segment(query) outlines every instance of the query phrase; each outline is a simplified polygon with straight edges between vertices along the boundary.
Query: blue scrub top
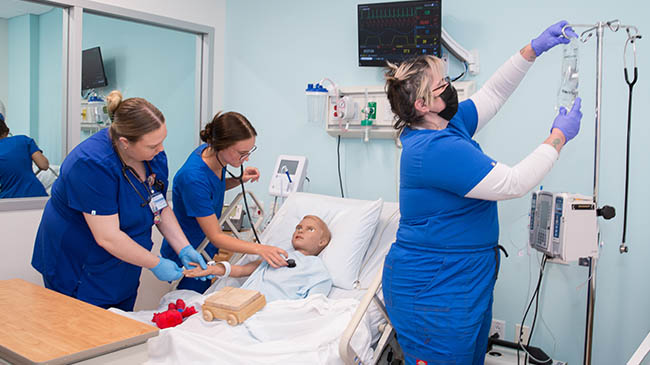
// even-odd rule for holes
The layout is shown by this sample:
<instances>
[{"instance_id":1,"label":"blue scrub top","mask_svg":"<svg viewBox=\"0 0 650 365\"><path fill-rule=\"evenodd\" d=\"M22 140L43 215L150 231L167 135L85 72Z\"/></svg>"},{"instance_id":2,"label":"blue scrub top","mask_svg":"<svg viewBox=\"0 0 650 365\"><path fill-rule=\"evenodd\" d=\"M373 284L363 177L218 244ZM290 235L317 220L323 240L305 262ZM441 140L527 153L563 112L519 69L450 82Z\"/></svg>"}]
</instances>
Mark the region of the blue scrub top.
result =
<instances>
[{"instance_id":1,"label":"blue scrub top","mask_svg":"<svg viewBox=\"0 0 650 365\"><path fill-rule=\"evenodd\" d=\"M32 138L22 135L17 135L0 139L0 198L15 198L30 197L47 196L47 192L42 184L35 175L32 168L32 154L38 151L41 151Z\"/></svg>"},{"instance_id":2,"label":"blue scrub top","mask_svg":"<svg viewBox=\"0 0 650 365\"><path fill-rule=\"evenodd\" d=\"M196 218L209 216L213 214L220 218L222 213L225 191L225 167L222 171L222 179L219 179L203 160L201 154L209 145L203 144L193 151L174 177L172 192L173 209L181 227L192 246L196 249L206 237ZM178 265L182 264L176 253L165 239L160 250L162 256L176 261ZM214 245L207 245L206 251L211 258L218 250Z\"/></svg>"},{"instance_id":3,"label":"blue scrub top","mask_svg":"<svg viewBox=\"0 0 650 365\"><path fill-rule=\"evenodd\" d=\"M478 143L471 139L477 128L478 116L473 100L465 100L459 104L459 110L449 123L448 127L442 130L417 130L406 127L401 136L403 147L400 176L400 206L401 218L395 244L426 250L459 250L492 247L496 246L499 233L497 207L496 202L466 198L464 196L484 178L497 163L483 153Z\"/></svg>"},{"instance_id":4,"label":"blue scrub top","mask_svg":"<svg viewBox=\"0 0 650 365\"><path fill-rule=\"evenodd\" d=\"M64 160L59 177L53 185L52 195L45 208L38 230L31 265L44 276L45 281L58 291L96 305L120 303L137 293L141 268L123 261L109 253L96 242L82 214L103 215L119 215L120 229L145 249L150 250L153 245L151 238L154 217L148 204L143 207L141 198L124 176L119 158L112 145L108 131L104 129L79 144ZM156 174L156 178L164 183L163 195L168 184L167 155L162 151L150 161L151 171L146 164L147 175ZM129 179L142 196L147 198L150 194L132 173L126 172Z\"/></svg>"}]
</instances>

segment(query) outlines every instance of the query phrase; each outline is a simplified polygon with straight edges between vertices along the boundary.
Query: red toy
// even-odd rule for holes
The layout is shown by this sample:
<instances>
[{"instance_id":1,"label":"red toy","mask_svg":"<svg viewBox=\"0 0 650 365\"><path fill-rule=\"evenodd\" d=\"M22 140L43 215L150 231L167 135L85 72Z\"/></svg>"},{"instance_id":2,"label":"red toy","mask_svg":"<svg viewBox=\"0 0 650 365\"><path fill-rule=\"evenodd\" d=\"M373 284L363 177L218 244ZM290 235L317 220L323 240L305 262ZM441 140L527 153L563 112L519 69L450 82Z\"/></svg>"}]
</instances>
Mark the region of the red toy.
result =
<instances>
[{"instance_id":1,"label":"red toy","mask_svg":"<svg viewBox=\"0 0 650 365\"><path fill-rule=\"evenodd\" d=\"M175 326L183 322L183 319L197 313L197 312L193 306L186 308L185 302L181 299L177 299L176 303L168 303L168 310L163 312L158 313L154 313L152 320L161 329Z\"/></svg>"}]
</instances>

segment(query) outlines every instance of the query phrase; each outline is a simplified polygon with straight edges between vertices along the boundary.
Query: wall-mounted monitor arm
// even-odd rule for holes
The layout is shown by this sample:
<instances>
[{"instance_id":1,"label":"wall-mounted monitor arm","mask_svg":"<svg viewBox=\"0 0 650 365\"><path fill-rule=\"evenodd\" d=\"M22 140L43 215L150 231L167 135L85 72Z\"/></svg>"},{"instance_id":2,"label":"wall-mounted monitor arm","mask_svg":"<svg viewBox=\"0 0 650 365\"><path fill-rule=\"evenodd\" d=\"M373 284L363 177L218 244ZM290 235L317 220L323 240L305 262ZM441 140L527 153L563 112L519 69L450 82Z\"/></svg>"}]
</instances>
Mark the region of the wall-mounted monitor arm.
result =
<instances>
[{"instance_id":1,"label":"wall-mounted monitor arm","mask_svg":"<svg viewBox=\"0 0 650 365\"><path fill-rule=\"evenodd\" d=\"M472 50L470 51L461 46L459 43L454 40L443 27L441 30L442 45L453 55L458 59L463 62L467 63L468 67L468 71L471 75L475 75L479 73L479 58L477 50Z\"/></svg>"}]
</instances>

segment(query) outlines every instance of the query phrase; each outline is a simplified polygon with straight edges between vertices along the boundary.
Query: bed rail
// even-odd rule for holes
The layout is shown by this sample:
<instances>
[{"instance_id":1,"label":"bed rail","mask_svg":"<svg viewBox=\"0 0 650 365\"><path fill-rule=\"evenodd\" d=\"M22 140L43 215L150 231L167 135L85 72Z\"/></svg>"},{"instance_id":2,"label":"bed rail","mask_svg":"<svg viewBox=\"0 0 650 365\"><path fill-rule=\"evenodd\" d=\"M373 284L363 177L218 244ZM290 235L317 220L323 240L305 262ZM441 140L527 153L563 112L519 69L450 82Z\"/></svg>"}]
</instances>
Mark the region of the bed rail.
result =
<instances>
[{"instance_id":1,"label":"bed rail","mask_svg":"<svg viewBox=\"0 0 650 365\"><path fill-rule=\"evenodd\" d=\"M382 263L376 276L370 285L368 289L362 298L350 322L344 331L339 344L339 354L344 363L348 365L363 365L364 363L360 357L351 346L351 340L361 321L364 315L367 311L372 302L375 302L380 311L385 318L387 322L381 330L382 334L374 352L373 359L373 364L376 364L380 357L383 349L385 345L389 340L393 330L388 317L384 304L378 296L378 293L381 288L383 268L383 263Z\"/></svg>"}]
</instances>

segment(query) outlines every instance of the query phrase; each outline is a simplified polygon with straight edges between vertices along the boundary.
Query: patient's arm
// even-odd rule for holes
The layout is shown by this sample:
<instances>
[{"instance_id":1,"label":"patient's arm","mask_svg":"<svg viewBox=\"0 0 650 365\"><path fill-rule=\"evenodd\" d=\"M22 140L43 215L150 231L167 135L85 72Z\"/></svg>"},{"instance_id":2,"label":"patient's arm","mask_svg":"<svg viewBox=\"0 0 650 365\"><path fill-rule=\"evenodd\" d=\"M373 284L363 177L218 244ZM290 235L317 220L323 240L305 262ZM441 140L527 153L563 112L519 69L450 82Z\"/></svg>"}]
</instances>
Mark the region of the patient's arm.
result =
<instances>
[{"instance_id":1,"label":"patient's arm","mask_svg":"<svg viewBox=\"0 0 650 365\"><path fill-rule=\"evenodd\" d=\"M225 269L224 265L219 264L212 266L207 266L207 269L203 270L195 262L190 264L196 268L188 270L184 270L183 272L186 277L202 277L207 275L211 275L222 276L225 274ZM259 265L263 261L257 260L244 265L232 265L231 270L230 277L240 277L249 276Z\"/></svg>"}]
</instances>

